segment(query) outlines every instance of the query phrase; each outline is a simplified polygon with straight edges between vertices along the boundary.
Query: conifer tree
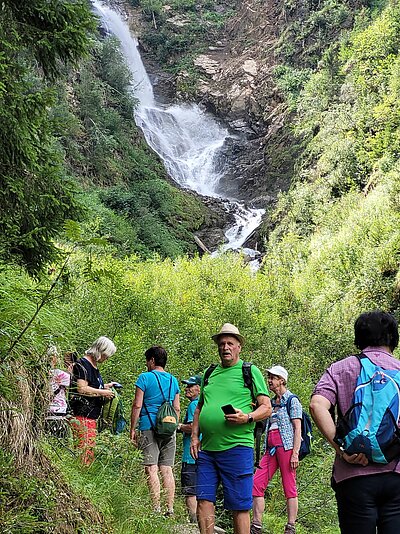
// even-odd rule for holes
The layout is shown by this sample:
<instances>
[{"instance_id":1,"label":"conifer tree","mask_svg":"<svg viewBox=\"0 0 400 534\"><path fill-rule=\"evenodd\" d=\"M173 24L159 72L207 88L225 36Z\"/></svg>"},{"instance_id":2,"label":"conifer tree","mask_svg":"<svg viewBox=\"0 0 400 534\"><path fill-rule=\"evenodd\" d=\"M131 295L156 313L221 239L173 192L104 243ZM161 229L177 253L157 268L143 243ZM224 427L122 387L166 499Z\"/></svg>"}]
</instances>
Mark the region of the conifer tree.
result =
<instances>
[{"instance_id":1,"label":"conifer tree","mask_svg":"<svg viewBox=\"0 0 400 534\"><path fill-rule=\"evenodd\" d=\"M52 132L49 110L55 98L53 83L61 75L66 63L75 63L88 51L90 44L90 34L95 28L95 21L85 0L31 0L25 3L18 0L1 0L0 5L0 245L0 258L24 265L30 273L37 274L57 253L53 240L62 227L66 218L77 218L80 210L75 194L75 185L66 174L63 163L63 154Z\"/></svg>"}]
</instances>

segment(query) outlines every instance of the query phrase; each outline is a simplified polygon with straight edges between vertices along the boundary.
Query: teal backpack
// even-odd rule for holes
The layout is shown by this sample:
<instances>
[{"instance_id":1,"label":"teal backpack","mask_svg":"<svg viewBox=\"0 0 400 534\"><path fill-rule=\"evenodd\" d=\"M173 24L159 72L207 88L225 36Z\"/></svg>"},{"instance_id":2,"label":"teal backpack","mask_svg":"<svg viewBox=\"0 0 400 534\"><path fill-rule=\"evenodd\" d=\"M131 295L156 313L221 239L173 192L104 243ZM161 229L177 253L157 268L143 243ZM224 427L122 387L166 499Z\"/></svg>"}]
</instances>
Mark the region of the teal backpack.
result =
<instances>
[{"instance_id":1,"label":"teal backpack","mask_svg":"<svg viewBox=\"0 0 400 534\"><path fill-rule=\"evenodd\" d=\"M364 453L370 462L381 464L386 464L395 458L400 458L400 431L398 424L400 417L400 370L386 370L372 362L365 354L361 353L358 357L361 367L353 397L351 406L344 416L339 415L334 441L339 445L342 450L348 454Z\"/></svg>"},{"instance_id":2,"label":"teal backpack","mask_svg":"<svg viewBox=\"0 0 400 534\"><path fill-rule=\"evenodd\" d=\"M115 388L111 388L115 396L111 399L106 399L103 405L101 414L98 420L97 427L99 432L108 429L113 434L119 434L123 432L127 426L127 422L124 415L124 408L121 396Z\"/></svg>"}]
</instances>

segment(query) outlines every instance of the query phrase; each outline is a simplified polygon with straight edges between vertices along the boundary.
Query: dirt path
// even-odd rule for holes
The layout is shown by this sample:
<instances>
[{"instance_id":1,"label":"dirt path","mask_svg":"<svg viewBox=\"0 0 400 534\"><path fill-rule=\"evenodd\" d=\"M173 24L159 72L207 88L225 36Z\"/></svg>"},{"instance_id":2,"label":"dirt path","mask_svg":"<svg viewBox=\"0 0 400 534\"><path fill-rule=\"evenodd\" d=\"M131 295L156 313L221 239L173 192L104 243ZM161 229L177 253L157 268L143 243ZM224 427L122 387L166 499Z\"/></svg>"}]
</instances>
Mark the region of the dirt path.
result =
<instances>
[{"instance_id":1,"label":"dirt path","mask_svg":"<svg viewBox=\"0 0 400 534\"><path fill-rule=\"evenodd\" d=\"M176 525L174 532L174 534L200 534L200 532L197 526L198 525L190 524L182 524L180 525ZM213 534L224 534L225 530L222 529L218 527L217 526Z\"/></svg>"},{"instance_id":2,"label":"dirt path","mask_svg":"<svg viewBox=\"0 0 400 534\"><path fill-rule=\"evenodd\" d=\"M200 532L197 526L198 525L190 524L183 524L179 525L176 525L176 528L175 533L178 534L199 534Z\"/></svg>"}]
</instances>

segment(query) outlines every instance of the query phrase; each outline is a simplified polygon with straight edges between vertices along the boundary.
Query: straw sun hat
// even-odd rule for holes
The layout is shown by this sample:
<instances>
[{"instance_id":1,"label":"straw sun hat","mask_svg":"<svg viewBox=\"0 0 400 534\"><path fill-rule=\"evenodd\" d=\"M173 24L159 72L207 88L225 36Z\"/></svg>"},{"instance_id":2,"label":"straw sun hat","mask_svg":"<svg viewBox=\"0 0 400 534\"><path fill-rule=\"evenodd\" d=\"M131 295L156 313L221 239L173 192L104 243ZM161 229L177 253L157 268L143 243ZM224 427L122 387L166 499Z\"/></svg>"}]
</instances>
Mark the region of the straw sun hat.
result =
<instances>
[{"instance_id":1,"label":"straw sun hat","mask_svg":"<svg viewBox=\"0 0 400 534\"><path fill-rule=\"evenodd\" d=\"M244 343L244 338L240 333L237 327L229 323L225 323L221 328L220 332L211 336L215 343L218 343L218 340L220 336L225 335L230 335L236 337L239 341L242 346Z\"/></svg>"}]
</instances>

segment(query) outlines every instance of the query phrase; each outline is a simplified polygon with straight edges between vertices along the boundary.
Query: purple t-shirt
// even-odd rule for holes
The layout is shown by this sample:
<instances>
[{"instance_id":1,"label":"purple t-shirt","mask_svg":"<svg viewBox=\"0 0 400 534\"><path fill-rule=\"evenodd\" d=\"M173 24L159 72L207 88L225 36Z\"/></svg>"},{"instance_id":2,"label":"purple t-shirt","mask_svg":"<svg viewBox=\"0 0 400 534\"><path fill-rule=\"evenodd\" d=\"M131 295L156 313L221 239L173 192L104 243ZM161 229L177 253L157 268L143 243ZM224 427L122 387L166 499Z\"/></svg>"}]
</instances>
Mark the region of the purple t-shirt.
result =
<instances>
[{"instance_id":1,"label":"purple t-shirt","mask_svg":"<svg viewBox=\"0 0 400 534\"><path fill-rule=\"evenodd\" d=\"M359 359L355 356L351 356L334 363L328 368L314 388L313 395L319 394L329 400L333 406L337 406L344 415L350 407L358 375L360 371L360 364ZM333 478L337 483L349 478L358 476L376 474L386 472L395 472L400 473L400 459L396 459L386 465L378 464L369 464L365 467L358 465L350 464L336 455L335 461L333 467ZM389 369L400 370L400 361L381 349L373 347L368 347L362 351L375 364L380 366L385 369Z\"/></svg>"}]
</instances>

